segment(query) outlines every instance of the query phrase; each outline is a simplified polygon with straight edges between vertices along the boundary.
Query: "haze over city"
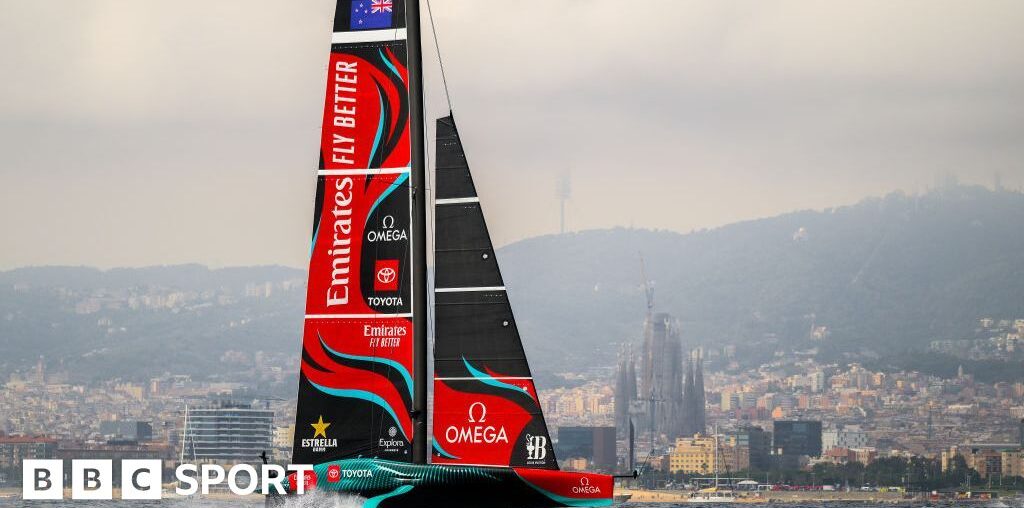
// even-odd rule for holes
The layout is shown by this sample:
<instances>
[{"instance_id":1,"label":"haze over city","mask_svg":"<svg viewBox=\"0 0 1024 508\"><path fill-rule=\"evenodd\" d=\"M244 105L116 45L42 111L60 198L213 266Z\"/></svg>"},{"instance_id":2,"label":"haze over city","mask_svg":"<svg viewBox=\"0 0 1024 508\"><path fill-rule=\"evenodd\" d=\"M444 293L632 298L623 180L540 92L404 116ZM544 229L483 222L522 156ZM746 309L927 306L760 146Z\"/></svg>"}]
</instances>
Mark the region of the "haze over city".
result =
<instances>
[{"instance_id":1,"label":"haze over city","mask_svg":"<svg viewBox=\"0 0 1024 508\"><path fill-rule=\"evenodd\" d=\"M1024 53L1010 49L1024 47L1024 6L1015 2L776 2L756 5L734 2L646 2L641 10L618 1L494 2L432 1L452 101L498 245L558 230L556 185L563 172L572 175L567 227L572 230L629 226L687 231L806 208L822 209L899 189L919 193L950 174L964 182L1024 186ZM47 264L82 264L104 267L199 262L216 266L273 263L302 267L306 261L322 96L331 1L291 2L22 2L0 1L0 66L7 70L0 86L0 227L5 237L0 268ZM431 41L427 41L428 116L441 116L447 108Z\"/></svg>"}]
</instances>

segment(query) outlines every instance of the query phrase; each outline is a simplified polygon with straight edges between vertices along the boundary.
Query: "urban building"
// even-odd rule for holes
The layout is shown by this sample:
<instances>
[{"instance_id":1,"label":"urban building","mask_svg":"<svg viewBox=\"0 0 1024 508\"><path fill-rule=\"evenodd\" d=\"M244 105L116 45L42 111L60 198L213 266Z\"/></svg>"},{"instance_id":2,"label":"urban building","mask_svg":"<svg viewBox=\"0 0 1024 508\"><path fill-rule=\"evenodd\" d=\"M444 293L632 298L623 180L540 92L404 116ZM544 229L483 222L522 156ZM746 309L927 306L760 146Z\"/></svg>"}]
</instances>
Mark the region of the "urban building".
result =
<instances>
[{"instance_id":1,"label":"urban building","mask_svg":"<svg viewBox=\"0 0 1024 508\"><path fill-rule=\"evenodd\" d=\"M702 434L706 433L705 394L703 375L703 360L701 350L689 354L684 388L682 406L679 414L681 425L680 433L685 436L696 434Z\"/></svg>"},{"instance_id":2,"label":"urban building","mask_svg":"<svg viewBox=\"0 0 1024 508\"><path fill-rule=\"evenodd\" d=\"M575 426L573 427L559 427L558 432L558 439L555 445L556 456L565 461L571 461L574 465L579 466L578 459L585 459L587 465L583 468L591 470L610 472L615 469L617 459L616 450L616 427L593 427Z\"/></svg>"},{"instance_id":3,"label":"urban building","mask_svg":"<svg viewBox=\"0 0 1024 508\"><path fill-rule=\"evenodd\" d=\"M710 474L714 472L716 467L716 438L709 436L695 435L688 438L677 438L673 450L668 457L668 469L670 473L699 474Z\"/></svg>"},{"instance_id":4,"label":"urban building","mask_svg":"<svg viewBox=\"0 0 1024 508\"><path fill-rule=\"evenodd\" d=\"M0 486L9 487L20 486L22 478L22 462L27 459L51 459L56 458L57 440L46 438L24 437L0 437Z\"/></svg>"},{"instance_id":5,"label":"urban building","mask_svg":"<svg viewBox=\"0 0 1024 508\"><path fill-rule=\"evenodd\" d=\"M982 479L1004 476L1018 476L1021 469L1020 457L1022 456L1022 448L1016 443L973 443L955 446L942 451L941 458L941 464L943 473L951 468L955 457L961 456L968 467L976 470Z\"/></svg>"},{"instance_id":6,"label":"urban building","mask_svg":"<svg viewBox=\"0 0 1024 508\"><path fill-rule=\"evenodd\" d=\"M255 408L250 404L231 401L217 401L208 405L196 407L186 406L183 419L181 453L181 460L193 463L215 463L226 464L259 462L259 457L264 451L272 455L274 433L273 426L274 414L272 410Z\"/></svg>"},{"instance_id":7,"label":"urban building","mask_svg":"<svg viewBox=\"0 0 1024 508\"><path fill-rule=\"evenodd\" d=\"M642 377L640 385L640 399L646 403L646 417L643 423L647 430L657 435L664 435L671 439L680 435L691 435L684 432L683 423L685 419L683 415L683 375L682 348L680 339L678 322L667 313L648 314L644 327L644 340L642 348Z\"/></svg>"},{"instance_id":8,"label":"urban building","mask_svg":"<svg viewBox=\"0 0 1024 508\"><path fill-rule=\"evenodd\" d=\"M152 425L148 422L130 420L114 420L112 421L105 421L100 423L100 433L106 440L119 440L140 442L149 441L153 438Z\"/></svg>"},{"instance_id":9,"label":"urban building","mask_svg":"<svg viewBox=\"0 0 1024 508\"><path fill-rule=\"evenodd\" d=\"M858 425L840 425L835 428L827 429L822 432L822 449L826 452L834 448L842 448L846 449L863 448L867 446L868 436Z\"/></svg>"},{"instance_id":10,"label":"urban building","mask_svg":"<svg viewBox=\"0 0 1024 508\"><path fill-rule=\"evenodd\" d=\"M1003 477L1024 477L1024 449L1017 449L1015 450L1004 450L1001 454L1001 469Z\"/></svg>"},{"instance_id":11,"label":"urban building","mask_svg":"<svg viewBox=\"0 0 1024 508\"><path fill-rule=\"evenodd\" d=\"M624 437L628 435L631 418L631 407L635 406L638 394L637 389L637 378L635 366L635 360L631 345L627 345L619 356L614 397L615 403L614 409L615 413L615 426L619 437Z\"/></svg>"},{"instance_id":12,"label":"urban building","mask_svg":"<svg viewBox=\"0 0 1024 508\"><path fill-rule=\"evenodd\" d=\"M746 463L745 467L736 467L736 470L744 470L767 471L771 466L772 435L760 427L754 426L746 426L728 436L733 439L737 450L746 450ZM737 458L737 466L743 466L741 459ZM741 455L743 451L738 451Z\"/></svg>"},{"instance_id":13,"label":"urban building","mask_svg":"<svg viewBox=\"0 0 1024 508\"><path fill-rule=\"evenodd\" d=\"M112 441L104 444L86 443L62 442L57 452L56 458L61 459L65 476L70 475L73 460L112 460L112 482L115 487L121 486L121 460L141 460L156 459L161 460L163 466L162 481L168 481L173 477L174 469L174 449L171 445L164 443L139 443L132 441Z\"/></svg>"},{"instance_id":14,"label":"urban building","mask_svg":"<svg viewBox=\"0 0 1024 508\"><path fill-rule=\"evenodd\" d=\"M777 421L773 421L773 447L775 454L785 456L798 456L817 457L822 454L822 425L820 421Z\"/></svg>"},{"instance_id":15,"label":"urban building","mask_svg":"<svg viewBox=\"0 0 1024 508\"><path fill-rule=\"evenodd\" d=\"M642 370L637 399L639 410L633 422L639 427L660 436L665 436L670 442L677 437L706 433L705 394L703 374L703 358L699 352L692 352L686 356L685 362L680 338L678 322L667 313L648 314L644 327L644 339L641 356ZM623 380L623 389L628 391L629 385ZM628 364L625 369L628 376Z\"/></svg>"}]
</instances>

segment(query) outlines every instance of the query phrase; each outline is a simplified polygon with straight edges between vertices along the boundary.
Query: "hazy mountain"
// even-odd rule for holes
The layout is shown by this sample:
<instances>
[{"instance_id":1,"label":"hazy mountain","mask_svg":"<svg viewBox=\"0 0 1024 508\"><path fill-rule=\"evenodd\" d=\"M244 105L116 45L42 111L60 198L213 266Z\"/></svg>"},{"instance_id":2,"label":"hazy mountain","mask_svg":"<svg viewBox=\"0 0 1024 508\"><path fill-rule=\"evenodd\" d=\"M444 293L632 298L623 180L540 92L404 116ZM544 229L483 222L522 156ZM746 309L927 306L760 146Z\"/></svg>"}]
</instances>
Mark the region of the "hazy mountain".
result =
<instances>
[{"instance_id":1,"label":"hazy mountain","mask_svg":"<svg viewBox=\"0 0 1024 508\"><path fill-rule=\"evenodd\" d=\"M534 238L504 247L498 254L531 361L539 373L609 365L621 341L638 340L645 307L641 286L640 253L655 287L656 310L671 313L681 320L685 342L719 345L730 343L763 353L776 345L807 347L812 324L828 327L828 337L816 344L829 353L870 350L882 356L909 348L922 349L931 340L972 336L980 317L1024 318L1024 194L955 185L919 196L892 195L826 211L804 211L687 234L636 229L610 229ZM264 351L292 356L298 353L304 292L304 271L279 267L213 269L189 265L102 271L87 268L45 267L0 272L0 373L33 363L40 353L83 372L140 376L153 372L220 373L224 351Z\"/></svg>"},{"instance_id":2,"label":"hazy mountain","mask_svg":"<svg viewBox=\"0 0 1024 508\"><path fill-rule=\"evenodd\" d=\"M0 374L31 364L42 354L52 370L61 359L74 379L107 378L118 376L145 379L165 372L201 375L225 375L220 357L229 350L252 352L261 351L297 354L303 309L304 271L281 267L231 268L212 270L197 264L102 271L83 267L39 267L0 272Z\"/></svg>"},{"instance_id":3,"label":"hazy mountain","mask_svg":"<svg viewBox=\"0 0 1024 508\"><path fill-rule=\"evenodd\" d=\"M640 271L640 252L644 255L648 277L655 281L655 309L673 314L682 321L684 341L713 345L733 342L741 347L778 340L782 345L807 343L812 324L828 327L829 337L820 343L826 351L858 351L865 347L882 355L899 349L925 347L930 340L971 336L980 317L1024 318L1024 194L973 187L952 186L920 196L892 195L826 211L804 211L687 234L631 229L616 229L530 239L507 247L498 253L528 346L550 365L563 365L598 351L605 362L614 349L610 344L639 337L644 307Z\"/></svg>"}]
</instances>

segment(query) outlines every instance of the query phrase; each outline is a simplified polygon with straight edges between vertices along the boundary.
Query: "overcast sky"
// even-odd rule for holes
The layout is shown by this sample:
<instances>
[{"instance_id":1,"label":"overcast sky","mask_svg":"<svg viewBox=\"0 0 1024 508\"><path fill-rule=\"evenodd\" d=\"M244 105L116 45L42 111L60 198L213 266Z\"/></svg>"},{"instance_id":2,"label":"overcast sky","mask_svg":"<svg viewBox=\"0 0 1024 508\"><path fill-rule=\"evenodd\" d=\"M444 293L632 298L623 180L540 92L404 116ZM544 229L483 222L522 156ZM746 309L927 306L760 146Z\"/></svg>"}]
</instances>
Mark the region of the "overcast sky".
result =
<instances>
[{"instance_id":1,"label":"overcast sky","mask_svg":"<svg viewBox=\"0 0 1024 508\"><path fill-rule=\"evenodd\" d=\"M499 244L558 230L556 184L563 171L572 174L568 224L574 230L629 225L685 231L807 208L824 208L899 189L921 192L946 174L990 186L998 173L1007 187L1024 186L1024 1L816 1L432 0L454 107L495 241ZM0 269L39 264L83 264L103 267L190 262L225 265L278 263L302 267L307 260L322 102L333 5L330 0L133 0L0 0ZM447 110L432 50L426 57L430 115L439 116Z\"/></svg>"}]
</instances>

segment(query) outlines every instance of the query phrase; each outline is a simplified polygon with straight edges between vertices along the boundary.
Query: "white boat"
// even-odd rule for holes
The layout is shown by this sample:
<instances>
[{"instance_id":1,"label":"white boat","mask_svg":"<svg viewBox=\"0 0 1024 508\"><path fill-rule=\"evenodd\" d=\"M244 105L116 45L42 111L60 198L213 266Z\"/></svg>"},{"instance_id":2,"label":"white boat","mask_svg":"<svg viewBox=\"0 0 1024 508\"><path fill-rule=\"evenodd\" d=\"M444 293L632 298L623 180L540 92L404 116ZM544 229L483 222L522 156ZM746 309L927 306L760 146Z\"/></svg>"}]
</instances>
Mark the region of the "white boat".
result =
<instances>
[{"instance_id":1,"label":"white boat","mask_svg":"<svg viewBox=\"0 0 1024 508\"><path fill-rule=\"evenodd\" d=\"M692 493L686 501L688 503L733 503L737 502L737 498L734 492L729 489L723 489L719 487L719 483L718 470L719 466L718 461L718 430L716 425L714 432L714 450L713 465L715 476L715 485L711 487L705 488Z\"/></svg>"},{"instance_id":2,"label":"white boat","mask_svg":"<svg viewBox=\"0 0 1024 508\"><path fill-rule=\"evenodd\" d=\"M714 487L694 491L686 501L688 503L733 503L738 502L734 492L730 490L719 489Z\"/></svg>"}]
</instances>

